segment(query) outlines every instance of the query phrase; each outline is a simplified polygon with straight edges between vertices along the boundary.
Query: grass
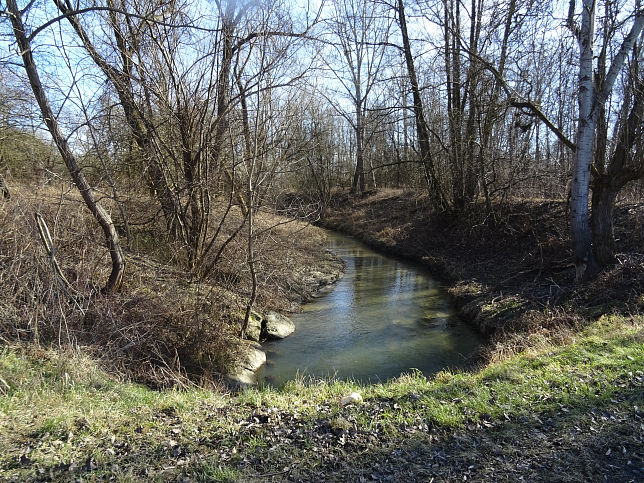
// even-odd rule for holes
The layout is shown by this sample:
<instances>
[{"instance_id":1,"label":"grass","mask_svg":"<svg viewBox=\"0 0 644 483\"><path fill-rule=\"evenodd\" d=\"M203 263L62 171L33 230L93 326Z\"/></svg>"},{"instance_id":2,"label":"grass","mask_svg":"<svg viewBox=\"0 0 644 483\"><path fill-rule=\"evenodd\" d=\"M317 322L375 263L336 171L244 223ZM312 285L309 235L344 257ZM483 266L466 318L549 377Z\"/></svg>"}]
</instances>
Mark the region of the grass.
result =
<instances>
[{"instance_id":1,"label":"grass","mask_svg":"<svg viewBox=\"0 0 644 483\"><path fill-rule=\"evenodd\" d=\"M256 388L232 395L200 389L154 391L140 385L119 381L105 374L92 359L79 354L14 346L1 349L0 363L0 477L14 480L98 478L171 480L185 478L216 481L245 480L276 474L313 478L316 472L325 472L342 457L345 475L358 475L367 461L380 461L379 449L398 441L417 445L416 452L432 447L434 437L451 438L465 431L479 437L520 430L553 420L570 429L587 423L590 412L609 408L615 414L630 414L644 403L644 317L605 316L580 333L571 335L565 343L533 341L529 350L471 373L442 372L429 379L416 372L382 384L365 386L350 381L294 380L282 390ZM362 405L340 407L339 398L357 390L365 398ZM344 450L351 445L365 449L361 454ZM633 420L636 435L640 421Z\"/></svg>"}]
</instances>

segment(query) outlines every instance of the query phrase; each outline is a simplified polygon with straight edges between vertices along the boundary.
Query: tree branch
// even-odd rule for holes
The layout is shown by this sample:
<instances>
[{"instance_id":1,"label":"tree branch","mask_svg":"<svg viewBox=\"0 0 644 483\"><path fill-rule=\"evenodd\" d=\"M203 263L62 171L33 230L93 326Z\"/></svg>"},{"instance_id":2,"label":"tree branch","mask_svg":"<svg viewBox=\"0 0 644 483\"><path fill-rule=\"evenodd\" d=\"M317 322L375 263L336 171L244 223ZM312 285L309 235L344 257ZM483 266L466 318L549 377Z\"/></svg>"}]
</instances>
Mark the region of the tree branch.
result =
<instances>
[{"instance_id":1,"label":"tree branch","mask_svg":"<svg viewBox=\"0 0 644 483\"><path fill-rule=\"evenodd\" d=\"M566 25L572 33L576 39L579 39L580 28L574 20L574 16L575 10L576 5L575 0L570 0L569 5L568 15L566 21Z\"/></svg>"},{"instance_id":2,"label":"tree branch","mask_svg":"<svg viewBox=\"0 0 644 483\"><path fill-rule=\"evenodd\" d=\"M642 31L644 27L644 8L636 12L634 22L629 33L622 43L618 52L614 58L604 81L601 90L597 95L595 105L600 106L604 104L610 93L620 71L634 44Z\"/></svg>"},{"instance_id":3,"label":"tree branch","mask_svg":"<svg viewBox=\"0 0 644 483\"><path fill-rule=\"evenodd\" d=\"M562 143L574 152L577 146L563 133L561 129L554 125L548 118L538 105L531 100L523 97L507 84L501 73L488 61L476 53L469 51L466 46L462 45L462 47L470 55L478 60L483 66L487 70L493 75L507 96L509 104L513 107L530 110L530 115L541 120L557 137Z\"/></svg>"}]
</instances>

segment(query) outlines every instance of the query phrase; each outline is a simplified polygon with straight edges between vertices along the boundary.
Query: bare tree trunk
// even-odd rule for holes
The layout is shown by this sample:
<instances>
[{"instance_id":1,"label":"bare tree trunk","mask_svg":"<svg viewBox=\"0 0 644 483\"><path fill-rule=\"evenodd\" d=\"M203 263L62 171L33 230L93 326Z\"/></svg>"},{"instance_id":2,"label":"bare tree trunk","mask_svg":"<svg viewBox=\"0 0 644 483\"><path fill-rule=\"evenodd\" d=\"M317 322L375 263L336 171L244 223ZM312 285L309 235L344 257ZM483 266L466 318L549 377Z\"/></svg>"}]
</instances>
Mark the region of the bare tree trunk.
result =
<instances>
[{"instance_id":1,"label":"bare tree trunk","mask_svg":"<svg viewBox=\"0 0 644 483\"><path fill-rule=\"evenodd\" d=\"M221 33L223 45L220 71L217 78L216 83L217 113L217 121L214 133L213 145L214 147L212 163L215 169L219 169L222 157L224 136L228 130L228 113L230 106L230 75L232 66L234 51L232 43L236 19L228 12L224 13L222 9L222 22Z\"/></svg>"},{"instance_id":2,"label":"bare tree trunk","mask_svg":"<svg viewBox=\"0 0 644 483\"><path fill-rule=\"evenodd\" d=\"M246 187L247 191L246 198L248 200L247 209L248 230L247 237L247 265L249 269L251 280L251 290L246 308L245 316L240 333L240 338L245 338L253 307L257 297L257 277L255 261L255 239L254 222L255 208L254 204L255 198L255 191L254 178L256 165L257 145L257 132L258 126L255 124L254 140L251 136L248 108L246 100L246 93L239 78L238 83L240 94L240 103L242 110L244 146L244 157L247 170L247 183ZM256 115L259 116L259 110Z\"/></svg>"},{"instance_id":3,"label":"bare tree trunk","mask_svg":"<svg viewBox=\"0 0 644 483\"><path fill-rule=\"evenodd\" d=\"M356 111L356 167L352 184L352 193L365 194L364 162L364 147L362 113L362 104L361 100L362 96L361 90L359 85L356 85L356 99L357 99L355 107Z\"/></svg>"},{"instance_id":4,"label":"bare tree trunk","mask_svg":"<svg viewBox=\"0 0 644 483\"><path fill-rule=\"evenodd\" d=\"M414 64L407 27L403 0L398 0L398 14L408 75L411 87L413 102L413 106L416 123L416 127L422 163L425 169L427 175L430 198L435 209L440 210L445 209L447 204L437 177L434 162L430 148L429 135L429 129L425 117L423 104Z\"/></svg>"},{"instance_id":5,"label":"bare tree trunk","mask_svg":"<svg viewBox=\"0 0 644 483\"><path fill-rule=\"evenodd\" d=\"M482 7L479 0L472 0L470 11L471 18L470 27L469 58L469 63L467 71L466 80L465 94L469 99L467 120L465 124L465 133L463 145L466 149L462 154L464 166L464 181L463 192L464 200L469 203L473 200L476 194L476 176L474 168L475 153L477 146L480 150L480 143L476 142L476 129L477 119L480 115L481 104L476 102L477 87L479 75L478 58L478 47L481 27Z\"/></svg>"},{"instance_id":6,"label":"bare tree trunk","mask_svg":"<svg viewBox=\"0 0 644 483\"><path fill-rule=\"evenodd\" d=\"M16 0L8 0L7 5L11 20L14 35L19 47L24 65L31 87L49 131L85 203L101 227L106 238L112 263L112 269L108 280L104 288L104 292L112 292L120 287L124 273L125 263L117 232L109 215L98 203L89 184L83 175L74 155L60 130L56 119L44 90L32 55L30 43L27 39L20 11L17 6Z\"/></svg>"},{"instance_id":7,"label":"bare tree trunk","mask_svg":"<svg viewBox=\"0 0 644 483\"><path fill-rule=\"evenodd\" d=\"M634 74L636 78L632 81L635 98L629 114L621 122L617 144L606 168L603 163L596 162L592 183L592 201L591 225L594 254L598 262L602 265L607 265L615 261L615 243L613 221L614 206L618 193L628 182L644 176L644 159L630 167L626 164L635 143L641 134L642 121L644 117L644 84L639 77L636 65ZM625 98L623 112L628 112L628 105ZM637 64L637 57L640 52L634 52L635 60L633 64Z\"/></svg>"},{"instance_id":8,"label":"bare tree trunk","mask_svg":"<svg viewBox=\"0 0 644 483\"><path fill-rule=\"evenodd\" d=\"M602 265L607 265L615 261L615 243L613 217L615 202L618 191L610 186L598 186L593 189L592 198L592 211L591 224L593 240L593 251L598 263Z\"/></svg>"},{"instance_id":9,"label":"bare tree trunk","mask_svg":"<svg viewBox=\"0 0 644 483\"><path fill-rule=\"evenodd\" d=\"M615 56L599 91L596 91L593 76L593 45L595 34L595 20L596 0L582 0L582 23L577 33L580 50L580 61L578 95L579 99L579 117L577 133L577 148L575 153L571 194L570 219L574 261L576 269L576 280L592 277L598 270L599 266L594 256L592 244L592 236L588 209L590 178L590 169L593 160L598 116L612 89L619 73L628 55L644 27L644 11L640 10L636 12L634 23L629 33L622 42L619 50ZM571 0L569 18L572 19L574 11L574 0Z\"/></svg>"},{"instance_id":10,"label":"bare tree trunk","mask_svg":"<svg viewBox=\"0 0 644 483\"><path fill-rule=\"evenodd\" d=\"M249 202L248 207L248 231L247 246L248 254L247 263L249 268L251 279L251 290L246 309L244 320L240 334L240 338L244 339L246 334L253 307L255 303L257 295L257 276L255 268L255 262L254 239L255 235L254 230L254 223L253 190L252 179L249 175L248 190L248 198Z\"/></svg>"},{"instance_id":11,"label":"bare tree trunk","mask_svg":"<svg viewBox=\"0 0 644 483\"><path fill-rule=\"evenodd\" d=\"M574 261L576 269L576 277L578 281L584 278L587 274L592 276L597 267L591 248L591 236L588 207L590 176L590 167L592 163L596 130L595 95L595 88L593 78L593 43L595 32L595 14L596 2L592 0L583 0L582 13L582 22L579 35L580 58L578 99L579 107L579 117L577 133L577 148L575 153L571 194L570 219Z\"/></svg>"}]
</instances>

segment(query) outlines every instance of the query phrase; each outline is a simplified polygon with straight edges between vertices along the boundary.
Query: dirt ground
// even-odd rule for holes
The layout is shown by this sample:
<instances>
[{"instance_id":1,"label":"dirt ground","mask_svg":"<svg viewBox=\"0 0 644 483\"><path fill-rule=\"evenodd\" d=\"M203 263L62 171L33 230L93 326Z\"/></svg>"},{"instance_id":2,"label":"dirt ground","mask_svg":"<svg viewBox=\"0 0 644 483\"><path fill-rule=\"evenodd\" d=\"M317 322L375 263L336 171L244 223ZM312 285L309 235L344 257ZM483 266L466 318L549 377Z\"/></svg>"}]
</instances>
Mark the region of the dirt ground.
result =
<instances>
[{"instance_id":1,"label":"dirt ground","mask_svg":"<svg viewBox=\"0 0 644 483\"><path fill-rule=\"evenodd\" d=\"M592 481L631 482L644 481L644 414L631 402L641 400L642 381L637 381L606 406L599 407L584 416L569 416L563 411L549 415L525 415L516 420L473 425L465 430L447 431L421 425L404 427L405 438L390 438L378 431L348 431L333 428L329 420L322 420L305 434L298 434L291 415L281 414L280 424L272 427L270 420L264 424L266 433L263 437L270 443L289 439L291 457L285 458L283 451L259 450L241 466L246 474L257 481L382 481L386 482L413 481L494 481L587 482ZM319 465L309 464L305 448L313 445ZM381 405L394 404L389 401L381 401L366 408L374 412Z\"/></svg>"}]
</instances>

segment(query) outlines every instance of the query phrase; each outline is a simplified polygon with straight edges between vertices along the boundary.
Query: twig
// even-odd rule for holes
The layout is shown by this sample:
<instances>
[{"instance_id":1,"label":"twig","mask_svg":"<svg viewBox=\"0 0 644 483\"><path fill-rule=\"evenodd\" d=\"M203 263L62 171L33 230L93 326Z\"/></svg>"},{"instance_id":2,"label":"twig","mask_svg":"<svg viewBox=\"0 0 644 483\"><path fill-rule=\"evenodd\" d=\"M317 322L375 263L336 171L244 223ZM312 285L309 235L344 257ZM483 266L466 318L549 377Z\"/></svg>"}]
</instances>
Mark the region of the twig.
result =
<instances>
[{"instance_id":1,"label":"twig","mask_svg":"<svg viewBox=\"0 0 644 483\"><path fill-rule=\"evenodd\" d=\"M1 174L0 175L0 193L5 200L8 201L11 199L11 196L8 188Z\"/></svg>"},{"instance_id":2,"label":"twig","mask_svg":"<svg viewBox=\"0 0 644 483\"><path fill-rule=\"evenodd\" d=\"M1 378L0 379L0 393L5 395L9 393L10 388L9 384Z\"/></svg>"}]
</instances>

